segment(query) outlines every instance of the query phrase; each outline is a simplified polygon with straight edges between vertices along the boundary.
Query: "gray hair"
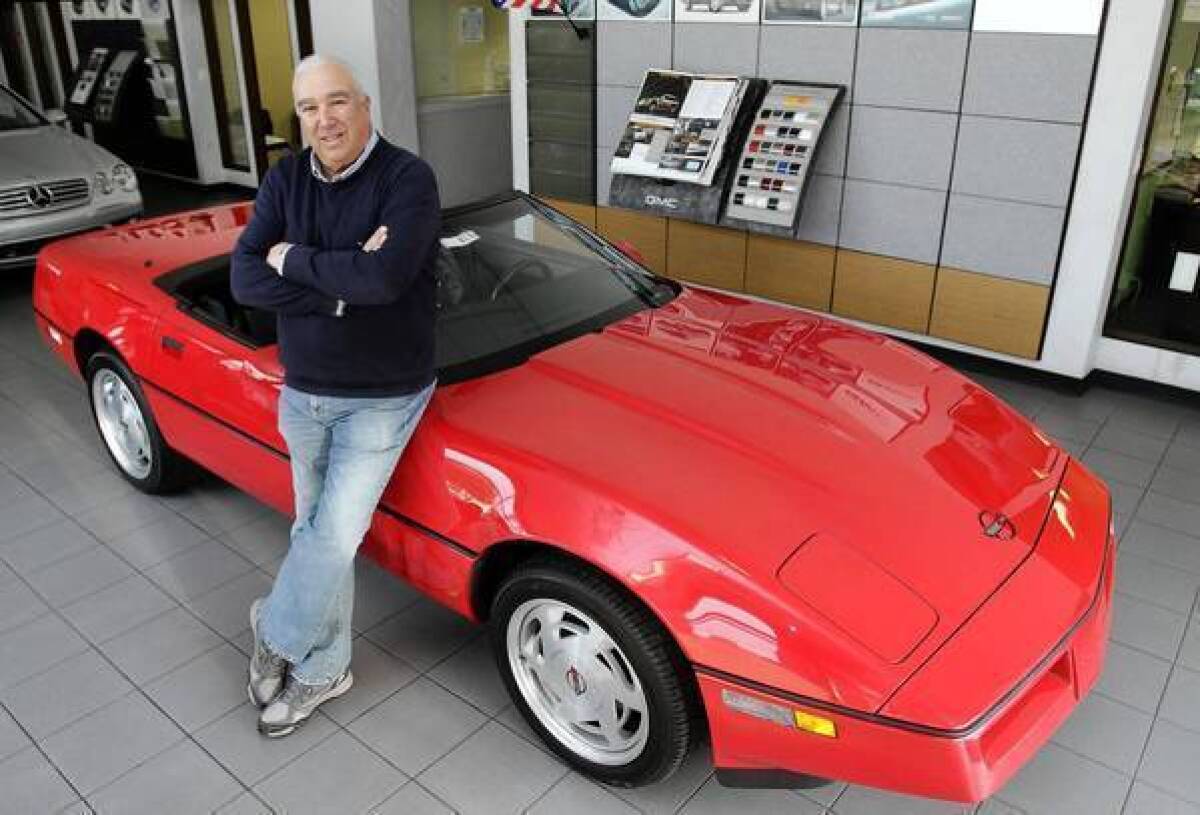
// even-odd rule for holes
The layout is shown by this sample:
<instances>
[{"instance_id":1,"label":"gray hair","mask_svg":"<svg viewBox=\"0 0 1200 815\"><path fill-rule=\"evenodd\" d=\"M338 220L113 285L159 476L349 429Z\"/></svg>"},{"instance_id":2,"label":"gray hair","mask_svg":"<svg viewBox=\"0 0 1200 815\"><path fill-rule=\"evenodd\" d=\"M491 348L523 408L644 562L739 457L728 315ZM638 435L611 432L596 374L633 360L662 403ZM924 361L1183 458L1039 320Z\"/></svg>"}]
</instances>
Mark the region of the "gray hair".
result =
<instances>
[{"instance_id":1,"label":"gray hair","mask_svg":"<svg viewBox=\"0 0 1200 815\"><path fill-rule=\"evenodd\" d=\"M293 72L293 88L302 75L313 69L327 65L334 65L343 69L350 78L353 91L360 97L365 96L365 92L356 75L353 68L345 61L337 57L315 53L305 57L298 62Z\"/></svg>"}]
</instances>

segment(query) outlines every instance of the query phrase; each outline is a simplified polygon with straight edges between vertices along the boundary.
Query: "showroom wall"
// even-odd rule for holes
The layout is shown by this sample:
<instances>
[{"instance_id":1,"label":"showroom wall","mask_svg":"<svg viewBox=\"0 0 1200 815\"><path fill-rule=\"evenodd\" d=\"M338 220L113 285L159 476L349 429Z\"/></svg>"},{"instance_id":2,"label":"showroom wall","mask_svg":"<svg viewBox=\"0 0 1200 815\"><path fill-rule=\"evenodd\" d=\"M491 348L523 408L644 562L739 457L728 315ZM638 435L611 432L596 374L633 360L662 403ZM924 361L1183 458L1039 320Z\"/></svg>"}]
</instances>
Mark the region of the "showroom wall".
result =
<instances>
[{"instance_id":1,"label":"showroom wall","mask_svg":"<svg viewBox=\"0 0 1200 815\"><path fill-rule=\"evenodd\" d=\"M596 218L601 229L615 217L626 232L634 222L623 213L606 212L609 163L647 67L838 83L847 86L849 94L822 146L795 244L683 224L638 224L654 256L661 254L671 273L686 277L695 257L721 257L726 267L742 258L740 274L698 281L775 297L869 322L1028 358L1038 357L1067 216L1100 35L1101 0L1065 0L1052 4L1015 0L977 0L971 30L729 22L598 21L596 40ZM777 278L797 258L823 278L798 287ZM688 263L672 263L671 234L691 243L713 241L715 252L685 252ZM562 22L536 20L528 25L558 25ZM663 249L652 236L661 233L667 244Z\"/></svg>"}]
</instances>

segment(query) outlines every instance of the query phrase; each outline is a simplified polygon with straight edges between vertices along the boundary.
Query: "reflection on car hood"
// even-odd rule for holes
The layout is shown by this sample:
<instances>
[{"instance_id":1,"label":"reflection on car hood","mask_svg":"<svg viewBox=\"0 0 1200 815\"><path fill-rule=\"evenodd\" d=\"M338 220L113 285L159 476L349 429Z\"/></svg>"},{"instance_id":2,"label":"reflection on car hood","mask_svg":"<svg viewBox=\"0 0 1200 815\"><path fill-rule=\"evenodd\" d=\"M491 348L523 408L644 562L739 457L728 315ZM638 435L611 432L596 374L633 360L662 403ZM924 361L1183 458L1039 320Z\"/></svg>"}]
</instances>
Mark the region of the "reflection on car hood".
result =
<instances>
[{"instance_id":1,"label":"reflection on car hood","mask_svg":"<svg viewBox=\"0 0 1200 815\"><path fill-rule=\"evenodd\" d=\"M109 170L118 160L105 150L57 126L44 126L36 128L0 132L0 188L41 181L80 177L90 179L97 169Z\"/></svg>"},{"instance_id":2,"label":"reflection on car hood","mask_svg":"<svg viewBox=\"0 0 1200 815\"><path fill-rule=\"evenodd\" d=\"M455 417L464 429L482 434L616 498L737 569L771 586L787 558L815 535L832 538L903 585L935 611L943 637L961 623L1033 550L1066 459L1022 417L946 366L892 339L793 309L688 288L675 302L538 354L524 365L475 385L470 410ZM982 513L1004 513L1016 528L999 540L983 534Z\"/></svg>"}]
</instances>

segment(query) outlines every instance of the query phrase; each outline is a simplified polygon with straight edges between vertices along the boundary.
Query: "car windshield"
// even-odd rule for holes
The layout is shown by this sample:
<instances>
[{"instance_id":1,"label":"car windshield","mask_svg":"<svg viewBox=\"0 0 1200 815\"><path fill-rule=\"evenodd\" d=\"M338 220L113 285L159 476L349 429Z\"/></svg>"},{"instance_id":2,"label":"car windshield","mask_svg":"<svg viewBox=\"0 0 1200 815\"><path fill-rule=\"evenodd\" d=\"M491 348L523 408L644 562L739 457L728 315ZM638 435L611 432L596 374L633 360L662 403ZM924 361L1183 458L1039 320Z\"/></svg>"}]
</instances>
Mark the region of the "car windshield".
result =
<instances>
[{"instance_id":1,"label":"car windshield","mask_svg":"<svg viewBox=\"0 0 1200 815\"><path fill-rule=\"evenodd\" d=\"M0 85L0 132L37 127L47 123L41 117L6 88Z\"/></svg>"},{"instance_id":2,"label":"car windshield","mask_svg":"<svg viewBox=\"0 0 1200 815\"><path fill-rule=\"evenodd\" d=\"M616 250L556 212L522 197L446 215L438 257L438 363L442 380L460 379L517 364L535 353L673 299L679 288L643 269Z\"/></svg>"}]
</instances>

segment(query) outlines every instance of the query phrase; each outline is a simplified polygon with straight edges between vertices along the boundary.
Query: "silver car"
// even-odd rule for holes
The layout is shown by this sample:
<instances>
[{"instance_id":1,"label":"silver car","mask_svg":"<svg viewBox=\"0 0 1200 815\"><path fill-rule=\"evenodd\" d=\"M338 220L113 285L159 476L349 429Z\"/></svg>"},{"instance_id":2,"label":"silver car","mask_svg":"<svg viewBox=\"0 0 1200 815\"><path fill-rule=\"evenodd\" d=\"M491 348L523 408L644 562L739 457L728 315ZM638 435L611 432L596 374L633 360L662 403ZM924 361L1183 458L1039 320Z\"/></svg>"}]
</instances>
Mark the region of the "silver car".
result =
<instances>
[{"instance_id":1,"label":"silver car","mask_svg":"<svg viewBox=\"0 0 1200 815\"><path fill-rule=\"evenodd\" d=\"M126 221L142 213L142 201L135 172L106 150L58 125L64 120L60 112L52 121L8 88L0 84L0 269L31 264L41 246L51 239L105 225Z\"/></svg>"}]
</instances>

